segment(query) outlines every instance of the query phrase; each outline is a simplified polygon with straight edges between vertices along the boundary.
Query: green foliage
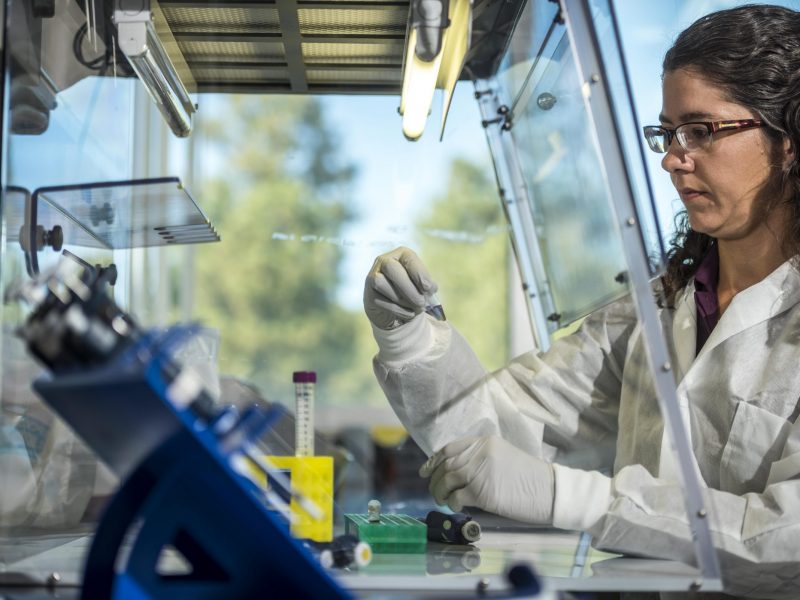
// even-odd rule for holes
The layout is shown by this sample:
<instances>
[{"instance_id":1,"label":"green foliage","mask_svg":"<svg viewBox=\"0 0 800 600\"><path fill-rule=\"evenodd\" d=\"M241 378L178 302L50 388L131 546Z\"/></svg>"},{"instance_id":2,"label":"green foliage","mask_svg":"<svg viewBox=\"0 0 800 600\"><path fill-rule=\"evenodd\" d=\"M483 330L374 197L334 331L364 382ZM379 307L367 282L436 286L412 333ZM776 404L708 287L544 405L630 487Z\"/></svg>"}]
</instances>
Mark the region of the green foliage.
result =
<instances>
[{"instance_id":1,"label":"green foliage","mask_svg":"<svg viewBox=\"0 0 800 600\"><path fill-rule=\"evenodd\" d=\"M439 295L448 318L468 340L486 368L491 370L503 366L507 360L508 298L508 233L493 181L489 178L488 169L463 160L457 160L452 163L445 194L433 202L428 213L417 223L424 234L419 251L440 288Z\"/></svg>"},{"instance_id":2,"label":"green foliage","mask_svg":"<svg viewBox=\"0 0 800 600\"><path fill-rule=\"evenodd\" d=\"M203 129L230 165L225 171L236 177L206 182L207 212L221 234L223 242L199 248L196 263L196 315L204 322L221 330L220 371L250 378L271 398L291 403L293 396L291 373L295 370L317 370L321 398L329 397L327 387L342 374L359 370L362 382L372 378L369 365L355 365L351 351L363 316L349 312L337 305L334 298L342 249L328 240L336 238L351 216L345 203L347 187L355 172L353 166L339 163L336 141L325 122L317 101L307 97L232 97L229 112L239 118L226 120L224 128L213 122Z\"/></svg>"},{"instance_id":3,"label":"green foliage","mask_svg":"<svg viewBox=\"0 0 800 600\"><path fill-rule=\"evenodd\" d=\"M347 310L336 302L343 252L338 242L344 226L354 217L348 203L355 168L343 160L339 143L326 121L318 101L311 97L247 97L226 97L227 105L216 121L201 125L215 156L224 156L225 166L203 184L203 208L220 233L223 242L199 247L195 259L195 314L204 324L221 330L220 371L253 380L268 398L292 404L294 394L290 374L296 370L316 370L319 403L386 406L386 401L372 373L371 361L376 349L369 324L361 309ZM485 171L464 161L456 161L450 173L447 193L435 201L419 225L426 233L420 251L440 283L448 316L468 337L487 366L494 367L505 361L507 237L493 185Z\"/></svg>"}]
</instances>

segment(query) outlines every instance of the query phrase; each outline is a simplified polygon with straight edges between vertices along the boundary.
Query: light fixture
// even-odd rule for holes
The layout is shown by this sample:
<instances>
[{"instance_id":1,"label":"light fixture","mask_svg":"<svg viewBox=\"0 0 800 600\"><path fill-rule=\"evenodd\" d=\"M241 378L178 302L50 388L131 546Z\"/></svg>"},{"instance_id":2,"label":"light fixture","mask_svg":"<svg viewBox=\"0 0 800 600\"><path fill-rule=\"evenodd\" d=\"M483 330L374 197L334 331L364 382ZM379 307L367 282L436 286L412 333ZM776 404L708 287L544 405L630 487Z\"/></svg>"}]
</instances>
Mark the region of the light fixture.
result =
<instances>
[{"instance_id":1,"label":"light fixture","mask_svg":"<svg viewBox=\"0 0 800 600\"><path fill-rule=\"evenodd\" d=\"M117 30L119 47L124 54L175 135L179 137L186 137L192 132L192 116L196 108L183 81L155 29L154 22L163 21L163 15L154 0L116 0L114 18ZM178 57L182 63L182 57L175 46ZM187 78L188 68L184 73L184 79Z\"/></svg>"},{"instance_id":2,"label":"light fixture","mask_svg":"<svg viewBox=\"0 0 800 600\"><path fill-rule=\"evenodd\" d=\"M443 134L453 90L463 67L470 40L471 20L471 0L411 0L411 20L406 51L400 107L399 111L403 118L403 133L407 139L414 141L422 135L436 89L443 89L443 102L441 136Z\"/></svg>"}]
</instances>

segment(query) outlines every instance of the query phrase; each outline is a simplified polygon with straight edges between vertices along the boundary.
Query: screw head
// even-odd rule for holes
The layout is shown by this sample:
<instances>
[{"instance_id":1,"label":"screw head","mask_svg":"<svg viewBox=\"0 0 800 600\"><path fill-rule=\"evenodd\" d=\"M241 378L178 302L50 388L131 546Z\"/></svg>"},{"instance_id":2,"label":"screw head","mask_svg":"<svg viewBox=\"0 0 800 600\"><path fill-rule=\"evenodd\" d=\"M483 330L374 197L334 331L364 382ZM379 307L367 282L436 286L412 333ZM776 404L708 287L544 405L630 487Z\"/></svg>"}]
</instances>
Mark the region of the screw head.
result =
<instances>
[{"instance_id":1,"label":"screw head","mask_svg":"<svg viewBox=\"0 0 800 600\"><path fill-rule=\"evenodd\" d=\"M548 92L542 92L537 98L537 104L540 109L546 111L552 109L556 103L557 99L554 95Z\"/></svg>"}]
</instances>

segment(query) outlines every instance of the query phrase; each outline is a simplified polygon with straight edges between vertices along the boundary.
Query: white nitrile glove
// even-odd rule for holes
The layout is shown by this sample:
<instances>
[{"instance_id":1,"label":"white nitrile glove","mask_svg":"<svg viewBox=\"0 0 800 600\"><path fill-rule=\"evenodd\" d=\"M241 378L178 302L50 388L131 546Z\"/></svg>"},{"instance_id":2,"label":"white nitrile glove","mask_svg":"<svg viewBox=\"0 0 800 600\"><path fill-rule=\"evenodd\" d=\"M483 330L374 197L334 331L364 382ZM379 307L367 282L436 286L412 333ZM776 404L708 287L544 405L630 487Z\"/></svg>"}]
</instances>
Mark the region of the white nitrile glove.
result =
<instances>
[{"instance_id":1,"label":"white nitrile glove","mask_svg":"<svg viewBox=\"0 0 800 600\"><path fill-rule=\"evenodd\" d=\"M465 506L474 506L493 513L521 521L538 524L552 524L554 495L554 477L552 465L540 459L527 454L502 438L492 436L464 438L450 443L434 454L418 471L421 476L430 478L429 488L437 503L446 504L453 510L459 512Z\"/></svg>"},{"instance_id":2,"label":"white nitrile glove","mask_svg":"<svg viewBox=\"0 0 800 600\"><path fill-rule=\"evenodd\" d=\"M425 309L425 294L433 294L438 288L420 258L411 249L400 247L377 257L366 279L363 299L365 311L369 319L377 328L385 330L393 329L409 321Z\"/></svg>"}]
</instances>

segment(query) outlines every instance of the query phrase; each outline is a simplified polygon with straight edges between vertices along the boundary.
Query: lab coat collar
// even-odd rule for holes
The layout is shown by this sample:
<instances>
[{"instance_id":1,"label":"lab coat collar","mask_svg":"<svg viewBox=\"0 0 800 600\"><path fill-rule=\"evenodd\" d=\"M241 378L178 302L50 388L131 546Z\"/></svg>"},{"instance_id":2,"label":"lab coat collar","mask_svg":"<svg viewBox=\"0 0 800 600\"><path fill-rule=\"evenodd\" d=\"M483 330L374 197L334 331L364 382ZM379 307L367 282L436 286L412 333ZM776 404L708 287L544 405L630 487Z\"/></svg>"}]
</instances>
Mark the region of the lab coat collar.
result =
<instances>
[{"instance_id":1,"label":"lab coat collar","mask_svg":"<svg viewBox=\"0 0 800 600\"><path fill-rule=\"evenodd\" d=\"M721 316L717 324L699 354L695 358L696 344L696 307L694 299L694 281L688 284L676 303L676 310L673 325L673 338L679 369L679 382L687 374L693 363L699 361L717 346L736 334L787 310L800 301L800 273L795 265L796 258L785 262L760 282L738 293Z\"/></svg>"},{"instance_id":2,"label":"lab coat collar","mask_svg":"<svg viewBox=\"0 0 800 600\"><path fill-rule=\"evenodd\" d=\"M765 321L795 305L800 297L800 274L792 261L786 261L760 282L736 294L718 322L696 359L701 359L717 346L734 335L752 326Z\"/></svg>"}]
</instances>

